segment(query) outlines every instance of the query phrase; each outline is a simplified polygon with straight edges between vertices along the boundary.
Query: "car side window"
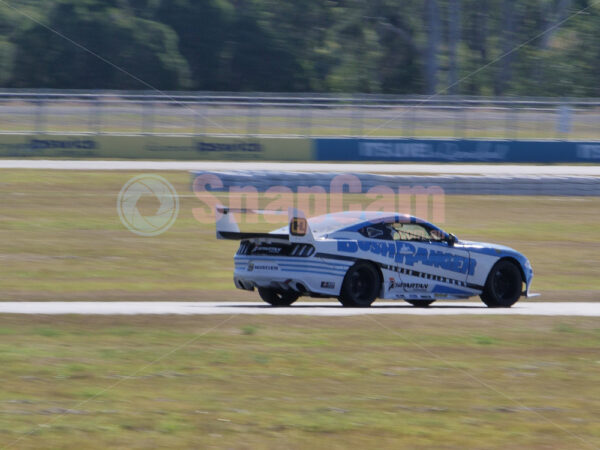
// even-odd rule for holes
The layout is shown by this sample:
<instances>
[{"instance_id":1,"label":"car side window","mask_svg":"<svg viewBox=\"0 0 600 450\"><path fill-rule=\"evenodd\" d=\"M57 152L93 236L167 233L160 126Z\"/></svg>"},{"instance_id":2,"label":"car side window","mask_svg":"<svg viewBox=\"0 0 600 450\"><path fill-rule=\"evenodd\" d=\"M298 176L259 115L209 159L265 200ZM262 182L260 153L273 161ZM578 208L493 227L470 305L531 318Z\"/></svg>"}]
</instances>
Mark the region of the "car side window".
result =
<instances>
[{"instance_id":1,"label":"car side window","mask_svg":"<svg viewBox=\"0 0 600 450\"><path fill-rule=\"evenodd\" d=\"M434 229L430 230L422 224L412 223L395 223L390 225L395 232L394 236L394 240L421 241L441 240L443 237L440 232Z\"/></svg>"},{"instance_id":2,"label":"car side window","mask_svg":"<svg viewBox=\"0 0 600 450\"><path fill-rule=\"evenodd\" d=\"M414 223L407 223L400 222L396 223L380 223L366 226L359 230L359 233L370 239L386 240L417 241L441 241L444 237L442 233L435 229L428 229L425 225Z\"/></svg>"},{"instance_id":3,"label":"car side window","mask_svg":"<svg viewBox=\"0 0 600 450\"><path fill-rule=\"evenodd\" d=\"M388 224L380 223L366 226L359 230L359 233L366 237L370 239L391 240L393 239L393 231Z\"/></svg>"}]
</instances>

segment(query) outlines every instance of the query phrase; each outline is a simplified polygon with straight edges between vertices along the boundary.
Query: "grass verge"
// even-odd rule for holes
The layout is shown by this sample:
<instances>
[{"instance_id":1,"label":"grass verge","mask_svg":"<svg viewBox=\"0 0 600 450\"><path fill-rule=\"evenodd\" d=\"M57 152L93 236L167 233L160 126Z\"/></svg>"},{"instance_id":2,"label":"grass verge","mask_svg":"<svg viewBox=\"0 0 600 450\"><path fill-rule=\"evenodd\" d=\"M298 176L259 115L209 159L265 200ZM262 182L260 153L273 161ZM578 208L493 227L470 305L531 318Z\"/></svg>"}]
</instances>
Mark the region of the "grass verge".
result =
<instances>
[{"instance_id":1,"label":"grass verge","mask_svg":"<svg viewBox=\"0 0 600 450\"><path fill-rule=\"evenodd\" d=\"M240 316L231 317L138 317L12 316L0 316L0 375L4 383L0 395L0 448L194 448L414 448L597 448L600 443L600 429L597 422L600 405L599 363L600 329L594 318L522 317L347 317L343 318Z\"/></svg>"}]
</instances>

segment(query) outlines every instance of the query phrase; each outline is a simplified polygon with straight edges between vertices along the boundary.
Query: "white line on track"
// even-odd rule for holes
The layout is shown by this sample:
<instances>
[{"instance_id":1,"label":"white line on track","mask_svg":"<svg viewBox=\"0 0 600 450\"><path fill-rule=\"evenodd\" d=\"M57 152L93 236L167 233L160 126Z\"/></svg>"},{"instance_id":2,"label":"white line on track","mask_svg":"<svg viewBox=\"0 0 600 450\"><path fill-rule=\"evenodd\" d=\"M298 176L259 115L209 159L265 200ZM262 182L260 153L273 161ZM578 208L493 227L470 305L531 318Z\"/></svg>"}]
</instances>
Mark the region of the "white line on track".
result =
<instances>
[{"instance_id":1,"label":"white line on track","mask_svg":"<svg viewBox=\"0 0 600 450\"><path fill-rule=\"evenodd\" d=\"M377 302L370 308L344 308L337 302L300 302L289 307L281 308L272 307L262 302L0 302L0 313L21 314L33 315L38 314L58 315L63 314L98 315L141 315L145 314L160 315L215 315L219 314L234 315L289 315L312 316L350 316L370 314L380 315L520 315L559 316L583 316L596 317L600 316L600 302L520 302L509 309L494 309L477 302L437 302L428 308L416 308L401 302Z\"/></svg>"},{"instance_id":2,"label":"white line on track","mask_svg":"<svg viewBox=\"0 0 600 450\"><path fill-rule=\"evenodd\" d=\"M122 170L143 171L147 170L178 171L200 170L215 171L247 170L258 171L319 172L349 172L372 173L409 174L452 174L475 175L542 176L600 176L600 165L575 166L571 165L531 165L467 164L399 164L390 162L385 164L363 163L301 163L279 162L231 162L209 161L134 161L120 160L116 161L98 160L20 160L0 159L0 169L35 169L58 170Z\"/></svg>"}]
</instances>

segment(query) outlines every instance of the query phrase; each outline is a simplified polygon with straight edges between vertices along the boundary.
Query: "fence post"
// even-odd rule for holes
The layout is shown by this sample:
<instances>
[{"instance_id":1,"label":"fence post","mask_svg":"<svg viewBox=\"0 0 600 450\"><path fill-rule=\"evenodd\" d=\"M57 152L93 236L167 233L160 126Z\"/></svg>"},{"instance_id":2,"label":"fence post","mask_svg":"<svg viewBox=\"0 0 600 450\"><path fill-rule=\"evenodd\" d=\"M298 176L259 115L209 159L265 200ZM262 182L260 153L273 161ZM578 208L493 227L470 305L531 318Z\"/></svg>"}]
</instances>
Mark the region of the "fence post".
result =
<instances>
[{"instance_id":1,"label":"fence post","mask_svg":"<svg viewBox=\"0 0 600 450\"><path fill-rule=\"evenodd\" d=\"M416 133L415 126L417 115L416 105L411 105L410 108L409 132L409 137L412 138L416 138Z\"/></svg>"},{"instance_id":2,"label":"fence post","mask_svg":"<svg viewBox=\"0 0 600 450\"><path fill-rule=\"evenodd\" d=\"M352 131L351 136L356 137L363 137L363 114L362 107L360 99L354 98L351 104L352 110Z\"/></svg>"},{"instance_id":3,"label":"fence post","mask_svg":"<svg viewBox=\"0 0 600 450\"><path fill-rule=\"evenodd\" d=\"M247 134L249 137L258 136L260 133L260 104L254 99L248 100L247 107Z\"/></svg>"},{"instance_id":4,"label":"fence post","mask_svg":"<svg viewBox=\"0 0 600 450\"><path fill-rule=\"evenodd\" d=\"M304 109L304 133L303 133L305 138L311 137L312 118L311 117L311 108L310 99L307 101L310 103L302 102L306 104L306 106Z\"/></svg>"},{"instance_id":5,"label":"fence post","mask_svg":"<svg viewBox=\"0 0 600 450\"><path fill-rule=\"evenodd\" d=\"M142 101L141 106L142 104L142 115L143 119L142 128L142 134L152 134L154 130L154 103L153 99L148 101Z\"/></svg>"},{"instance_id":6,"label":"fence post","mask_svg":"<svg viewBox=\"0 0 600 450\"><path fill-rule=\"evenodd\" d=\"M35 113L35 117L34 130L35 134L43 134L45 130L44 129L45 118L44 115L44 100L41 98L33 101L36 107Z\"/></svg>"},{"instance_id":7,"label":"fence post","mask_svg":"<svg viewBox=\"0 0 600 450\"><path fill-rule=\"evenodd\" d=\"M506 106L505 127L505 139L509 139L514 140L516 136L514 122L515 122L514 117L514 105Z\"/></svg>"},{"instance_id":8,"label":"fence post","mask_svg":"<svg viewBox=\"0 0 600 450\"><path fill-rule=\"evenodd\" d=\"M565 140L569 138L572 126L572 109L565 99L562 99L560 104L557 106L556 111L557 116L556 119L556 124L557 138Z\"/></svg>"},{"instance_id":9,"label":"fence post","mask_svg":"<svg viewBox=\"0 0 600 450\"><path fill-rule=\"evenodd\" d=\"M459 100L460 101L455 101L455 106L450 110L454 111L453 115L454 119L454 137L458 139L465 137L465 117L464 106L463 102Z\"/></svg>"},{"instance_id":10,"label":"fence post","mask_svg":"<svg viewBox=\"0 0 600 450\"><path fill-rule=\"evenodd\" d=\"M407 124L408 124L408 120L410 112L410 107L411 106L404 104L400 107L402 107L402 121L401 125L402 129L402 137L409 137L409 132Z\"/></svg>"},{"instance_id":11,"label":"fence post","mask_svg":"<svg viewBox=\"0 0 600 450\"><path fill-rule=\"evenodd\" d=\"M194 136L200 136L204 134L201 131L202 128L201 123L204 119L201 110L201 97L197 96L193 111L194 125Z\"/></svg>"},{"instance_id":12,"label":"fence post","mask_svg":"<svg viewBox=\"0 0 600 450\"><path fill-rule=\"evenodd\" d=\"M97 135L102 133L102 99L96 96L91 100L89 112L89 121L88 128L90 132Z\"/></svg>"},{"instance_id":13,"label":"fence post","mask_svg":"<svg viewBox=\"0 0 600 450\"><path fill-rule=\"evenodd\" d=\"M468 105L465 105L464 101L461 101L461 126L462 130L461 135L461 139L467 139L468 137L468 116L469 110Z\"/></svg>"}]
</instances>

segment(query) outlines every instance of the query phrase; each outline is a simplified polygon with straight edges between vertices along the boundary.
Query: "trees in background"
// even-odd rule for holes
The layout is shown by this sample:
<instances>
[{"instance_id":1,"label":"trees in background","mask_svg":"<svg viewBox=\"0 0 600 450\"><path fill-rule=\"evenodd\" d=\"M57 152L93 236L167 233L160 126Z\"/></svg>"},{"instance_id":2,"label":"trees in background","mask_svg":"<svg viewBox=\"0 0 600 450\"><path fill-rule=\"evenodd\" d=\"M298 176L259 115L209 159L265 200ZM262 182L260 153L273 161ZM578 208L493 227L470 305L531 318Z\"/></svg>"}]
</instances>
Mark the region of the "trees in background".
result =
<instances>
[{"instance_id":1,"label":"trees in background","mask_svg":"<svg viewBox=\"0 0 600 450\"><path fill-rule=\"evenodd\" d=\"M425 64L426 68L425 72L426 84L426 93L430 95L437 93L438 75L439 70L438 59L440 37L441 19L438 4L438 0L425 0L426 16L426 29L427 43L425 55L426 60Z\"/></svg>"},{"instance_id":2,"label":"trees in background","mask_svg":"<svg viewBox=\"0 0 600 450\"><path fill-rule=\"evenodd\" d=\"M237 91L349 92L410 94L519 95L600 96L600 88L596 78L600 62L600 6L590 4L590 0L342 0L293 2L270 0L55 0L40 7L39 2L8 0L12 6L32 17L34 21L8 7L0 9L0 85L5 87L91 89L143 89ZM582 8L588 9L562 24L565 19Z\"/></svg>"},{"instance_id":3,"label":"trees in background","mask_svg":"<svg viewBox=\"0 0 600 450\"><path fill-rule=\"evenodd\" d=\"M449 60L448 79L448 93L455 94L458 92L458 75L459 61L458 48L461 37L461 0L450 0L448 6L449 9L448 14L448 56Z\"/></svg>"},{"instance_id":4,"label":"trees in background","mask_svg":"<svg viewBox=\"0 0 600 450\"><path fill-rule=\"evenodd\" d=\"M95 0L58 1L41 23L31 22L16 32L12 40L16 48L10 85L16 87L70 88L75 89L147 89L149 85L164 89L186 88L190 82L187 62L178 51L178 37L171 28L161 23L136 16L130 9L118 7L118 1L110 2ZM138 80L144 80L146 86Z\"/></svg>"}]
</instances>

